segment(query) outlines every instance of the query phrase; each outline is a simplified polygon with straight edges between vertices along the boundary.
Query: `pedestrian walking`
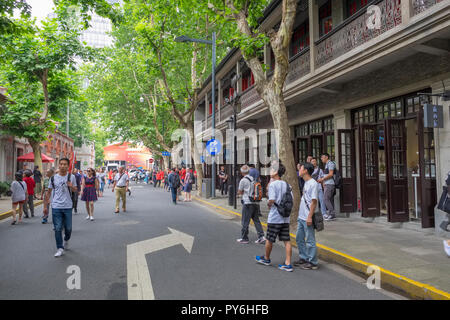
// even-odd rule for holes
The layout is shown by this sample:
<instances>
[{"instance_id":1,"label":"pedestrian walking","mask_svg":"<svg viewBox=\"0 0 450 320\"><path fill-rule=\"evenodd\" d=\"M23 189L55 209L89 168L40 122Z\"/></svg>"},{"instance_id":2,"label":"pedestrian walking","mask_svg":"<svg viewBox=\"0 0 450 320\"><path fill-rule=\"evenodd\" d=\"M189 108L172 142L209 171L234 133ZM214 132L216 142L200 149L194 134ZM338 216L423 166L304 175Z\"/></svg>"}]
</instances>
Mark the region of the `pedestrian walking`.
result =
<instances>
[{"instance_id":1,"label":"pedestrian walking","mask_svg":"<svg viewBox=\"0 0 450 320\"><path fill-rule=\"evenodd\" d=\"M156 175L157 183L156 187L161 187L161 181L163 178L163 173L161 169L160 171L158 171Z\"/></svg>"},{"instance_id":2,"label":"pedestrian walking","mask_svg":"<svg viewBox=\"0 0 450 320\"><path fill-rule=\"evenodd\" d=\"M324 175L323 171L318 165L317 160L316 158L312 158L311 163L314 167L314 171L311 176L315 181L317 181L325 176ZM324 195L323 188L322 184L319 183L318 190L318 196L320 207L321 212L324 217L327 215L327 211L326 206L324 199Z\"/></svg>"},{"instance_id":3,"label":"pedestrian walking","mask_svg":"<svg viewBox=\"0 0 450 320\"><path fill-rule=\"evenodd\" d=\"M122 206L123 212L126 212L126 193L129 188L129 178L127 174L125 172L125 167L120 167L119 172L115 174L114 181L112 191L115 192L116 203L115 206L115 213L119 213L120 198L121 200L122 198Z\"/></svg>"},{"instance_id":4,"label":"pedestrian walking","mask_svg":"<svg viewBox=\"0 0 450 320\"><path fill-rule=\"evenodd\" d=\"M248 237L250 220L253 220L256 229L258 234L258 238L255 243L265 243L264 232L261 223L259 219L259 203L253 202L251 198L254 192L254 178L249 175L250 168L246 165L243 165L240 170L243 177L240 181L238 189L238 195L242 195L242 199L241 202L243 206L242 209L242 221L241 238L237 239L237 243L246 244L250 242Z\"/></svg>"},{"instance_id":5,"label":"pedestrian walking","mask_svg":"<svg viewBox=\"0 0 450 320\"><path fill-rule=\"evenodd\" d=\"M111 168L108 173L108 189L110 188L113 182L113 171Z\"/></svg>"},{"instance_id":6,"label":"pedestrian walking","mask_svg":"<svg viewBox=\"0 0 450 320\"><path fill-rule=\"evenodd\" d=\"M48 221L48 215L50 203L50 199L47 199L47 202L45 198L47 195L49 182L51 178L54 174L54 170L53 169L49 169L48 171L47 169L46 175L44 179L44 183L41 197L44 201L44 206L46 206L47 210L44 210L43 216L42 219L42 224L46 224Z\"/></svg>"},{"instance_id":7,"label":"pedestrian walking","mask_svg":"<svg viewBox=\"0 0 450 320\"><path fill-rule=\"evenodd\" d=\"M66 158L59 159L59 169L57 174L50 178L47 193L44 204L44 215L48 215L48 204L51 198L52 217L54 228L57 251L54 256L59 257L63 255L65 248L67 251L72 231L72 209L73 207L71 193L77 191L75 176L68 171L70 160ZM63 242L62 231L64 227L64 244Z\"/></svg>"},{"instance_id":8,"label":"pedestrian walking","mask_svg":"<svg viewBox=\"0 0 450 320\"><path fill-rule=\"evenodd\" d=\"M31 214L31 217L34 217L34 196L35 182L33 178L32 179L32 174L31 170L26 170L24 174L24 176L23 180L27 185L27 198L23 208L24 210L25 218L29 218L28 210Z\"/></svg>"},{"instance_id":9,"label":"pedestrian walking","mask_svg":"<svg viewBox=\"0 0 450 320\"><path fill-rule=\"evenodd\" d=\"M189 168L188 167L187 172L185 178L184 189L183 189L185 193L184 196L184 201L187 202L191 202L191 195L193 180L193 173L191 169Z\"/></svg>"},{"instance_id":10,"label":"pedestrian walking","mask_svg":"<svg viewBox=\"0 0 450 320\"><path fill-rule=\"evenodd\" d=\"M310 163L301 164L300 174L305 181L305 184L299 208L298 223L298 227L296 236L296 240L299 253L299 260L294 263L294 266L298 266L306 270L314 270L318 268L317 247L316 248L315 232L313 222L313 215L318 204L319 184L311 177L314 172L314 166Z\"/></svg>"},{"instance_id":11,"label":"pedestrian walking","mask_svg":"<svg viewBox=\"0 0 450 320\"><path fill-rule=\"evenodd\" d=\"M164 190L166 191L170 191L168 179L169 171L169 169L165 169L164 172Z\"/></svg>"},{"instance_id":12,"label":"pedestrian walking","mask_svg":"<svg viewBox=\"0 0 450 320\"><path fill-rule=\"evenodd\" d=\"M323 217L325 221L335 220L336 216L334 204L335 186L334 177L334 173L336 169L336 164L328 158L330 158L329 153L323 153L321 156L321 162L325 165L324 172L324 177L317 180L317 182L323 184L324 190L324 200L327 210L327 215Z\"/></svg>"},{"instance_id":13,"label":"pedestrian walking","mask_svg":"<svg viewBox=\"0 0 450 320\"><path fill-rule=\"evenodd\" d=\"M34 198L35 200L39 199L36 197L39 196L41 194L42 190L42 174L39 170L39 166L35 166L34 170L33 171L33 178L35 182L35 191Z\"/></svg>"},{"instance_id":14,"label":"pedestrian walking","mask_svg":"<svg viewBox=\"0 0 450 320\"><path fill-rule=\"evenodd\" d=\"M10 189L12 193L11 197L12 201L12 210L13 220L11 225L15 225L17 221L16 218L16 212L18 207L19 215L19 221L17 222L22 222L23 205L25 204L28 195L27 190L27 184L23 180L23 175L20 171L15 174L15 181L12 182Z\"/></svg>"},{"instance_id":15,"label":"pedestrian walking","mask_svg":"<svg viewBox=\"0 0 450 320\"><path fill-rule=\"evenodd\" d=\"M279 241L284 241L286 255L284 264L279 264L278 268L282 270L292 272L293 268L291 264L292 247L290 241L290 233L289 224L290 220L289 216L285 217L280 214L279 209L290 214L289 207L292 209L293 197L291 186L286 182L281 180L282 176L285 174L286 170L284 165L275 161L270 168L270 175L272 180L269 186L268 197L268 206L270 210L267 223L268 223L265 246L265 254L261 256L256 256L256 261L264 265L270 265L271 261L270 257L273 246L278 236Z\"/></svg>"},{"instance_id":16,"label":"pedestrian walking","mask_svg":"<svg viewBox=\"0 0 450 320\"><path fill-rule=\"evenodd\" d=\"M88 175L82 180L81 193L81 200L85 202L87 214L86 220L94 221L94 203L98 200L97 195L99 191L99 182L96 176L96 171L91 167L88 171Z\"/></svg>"},{"instance_id":17,"label":"pedestrian walking","mask_svg":"<svg viewBox=\"0 0 450 320\"><path fill-rule=\"evenodd\" d=\"M224 194L227 195L228 189L228 175L227 175L225 170L225 166L221 166L221 168L219 172L220 186L221 195L223 196Z\"/></svg>"},{"instance_id":18,"label":"pedestrian walking","mask_svg":"<svg viewBox=\"0 0 450 320\"><path fill-rule=\"evenodd\" d=\"M171 190L172 200L175 205L177 204L177 201L178 197L177 193L181 185L181 182L180 177L176 168L173 168L172 172L168 175L168 179L170 190Z\"/></svg>"},{"instance_id":19,"label":"pedestrian walking","mask_svg":"<svg viewBox=\"0 0 450 320\"><path fill-rule=\"evenodd\" d=\"M75 167L72 172L73 176L74 175L76 182L76 186L77 190L76 192L72 192L72 196L73 210L75 213L76 214L78 214L77 209L78 202L78 198L81 192L81 186L83 177L82 176Z\"/></svg>"},{"instance_id":20,"label":"pedestrian walking","mask_svg":"<svg viewBox=\"0 0 450 320\"><path fill-rule=\"evenodd\" d=\"M98 177L99 183L99 197L103 197L104 187L106 183L106 174L104 168L100 168L99 171Z\"/></svg>"}]
</instances>

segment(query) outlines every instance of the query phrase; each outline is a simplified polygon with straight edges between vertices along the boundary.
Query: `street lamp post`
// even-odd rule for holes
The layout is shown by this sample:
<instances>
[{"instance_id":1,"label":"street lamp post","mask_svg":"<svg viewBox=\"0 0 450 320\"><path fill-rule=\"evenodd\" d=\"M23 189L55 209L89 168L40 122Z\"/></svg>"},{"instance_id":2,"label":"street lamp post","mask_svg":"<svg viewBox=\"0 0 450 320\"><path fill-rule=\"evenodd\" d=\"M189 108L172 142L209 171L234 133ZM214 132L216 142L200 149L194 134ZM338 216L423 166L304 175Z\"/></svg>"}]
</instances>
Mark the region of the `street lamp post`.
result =
<instances>
[{"instance_id":1,"label":"street lamp post","mask_svg":"<svg viewBox=\"0 0 450 320\"><path fill-rule=\"evenodd\" d=\"M237 164L237 137L235 136L235 132L237 124L237 107L240 102L241 93L237 93L237 86L236 88L237 83L240 78L240 75L239 77L235 75L231 81L231 85L234 90L233 97L232 95L231 100L225 99L232 104L233 110L233 114L227 122L229 126L229 129L233 130L232 143L231 147L233 156L232 169L231 174L232 172L232 183L229 187L229 205L233 204L235 210L237 207L237 170L236 172Z\"/></svg>"},{"instance_id":2,"label":"street lamp post","mask_svg":"<svg viewBox=\"0 0 450 320\"><path fill-rule=\"evenodd\" d=\"M175 39L176 42L194 42L212 45L212 136L212 140L215 139L215 79L216 57L216 34L214 31L212 34L212 40L197 39L188 37L184 35L180 36ZM215 198L216 186L216 173L215 154L212 158L212 198Z\"/></svg>"}]
</instances>

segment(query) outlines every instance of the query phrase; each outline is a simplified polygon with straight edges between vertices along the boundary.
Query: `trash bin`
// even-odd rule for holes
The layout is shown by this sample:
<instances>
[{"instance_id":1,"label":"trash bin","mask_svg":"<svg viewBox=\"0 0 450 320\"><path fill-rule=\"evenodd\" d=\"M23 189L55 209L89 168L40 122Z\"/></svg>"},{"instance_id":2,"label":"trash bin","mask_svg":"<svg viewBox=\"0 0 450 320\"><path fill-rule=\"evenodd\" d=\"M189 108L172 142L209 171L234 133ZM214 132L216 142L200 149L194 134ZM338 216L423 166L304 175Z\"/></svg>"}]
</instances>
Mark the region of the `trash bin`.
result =
<instances>
[{"instance_id":1,"label":"trash bin","mask_svg":"<svg viewBox=\"0 0 450 320\"><path fill-rule=\"evenodd\" d=\"M211 198L212 183L212 179L210 178L203 178L202 183L202 193L203 197L207 198Z\"/></svg>"}]
</instances>

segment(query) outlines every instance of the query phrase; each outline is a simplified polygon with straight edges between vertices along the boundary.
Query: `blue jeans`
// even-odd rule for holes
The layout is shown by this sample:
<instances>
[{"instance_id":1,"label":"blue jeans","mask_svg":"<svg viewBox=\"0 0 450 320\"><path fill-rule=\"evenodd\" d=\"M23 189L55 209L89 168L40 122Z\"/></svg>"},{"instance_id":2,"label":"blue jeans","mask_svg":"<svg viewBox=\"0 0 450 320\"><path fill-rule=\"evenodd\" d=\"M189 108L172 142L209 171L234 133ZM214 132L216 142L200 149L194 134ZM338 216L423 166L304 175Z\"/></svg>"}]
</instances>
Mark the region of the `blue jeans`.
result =
<instances>
[{"instance_id":1,"label":"blue jeans","mask_svg":"<svg viewBox=\"0 0 450 320\"><path fill-rule=\"evenodd\" d=\"M314 225L308 226L305 220L298 219L298 228L296 236L296 240L299 252L300 259L305 260L315 265L319 264L318 263L317 252Z\"/></svg>"},{"instance_id":2,"label":"blue jeans","mask_svg":"<svg viewBox=\"0 0 450 320\"><path fill-rule=\"evenodd\" d=\"M72 208L64 209L56 209L52 208L52 218L55 230L55 237L57 249L64 249L63 245L62 230L64 226L65 234L64 241L68 241L70 239L72 230Z\"/></svg>"},{"instance_id":3,"label":"blue jeans","mask_svg":"<svg viewBox=\"0 0 450 320\"><path fill-rule=\"evenodd\" d=\"M177 189L173 187L169 187L171 188L172 199L174 203L176 203L177 193Z\"/></svg>"},{"instance_id":4,"label":"blue jeans","mask_svg":"<svg viewBox=\"0 0 450 320\"><path fill-rule=\"evenodd\" d=\"M326 205L325 205L323 189L321 185L319 185L319 191L318 195L319 199L320 209L322 213L323 217L324 216L327 214Z\"/></svg>"},{"instance_id":5,"label":"blue jeans","mask_svg":"<svg viewBox=\"0 0 450 320\"><path fill-rule=\"evenodd\" d=\"M104 192L104 188L105 184L102 180L100 183L100 191L103 192Z\"/></svg>"}]
</instances>

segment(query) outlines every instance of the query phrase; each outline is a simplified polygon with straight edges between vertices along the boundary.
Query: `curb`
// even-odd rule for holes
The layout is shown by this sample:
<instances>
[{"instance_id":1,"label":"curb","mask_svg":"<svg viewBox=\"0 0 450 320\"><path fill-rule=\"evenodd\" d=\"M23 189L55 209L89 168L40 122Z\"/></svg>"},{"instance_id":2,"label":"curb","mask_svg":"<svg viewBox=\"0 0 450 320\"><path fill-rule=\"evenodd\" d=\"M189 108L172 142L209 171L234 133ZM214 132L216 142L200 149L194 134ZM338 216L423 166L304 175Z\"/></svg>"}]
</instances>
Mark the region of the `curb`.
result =
<instances>
[{"instance_id":1,"label":"curb","mask_svg":"<svg viewBox=\"0 0 450 320\"><path fill-rule=\"evenodd\" d=\"M381 283L399 290L406 294L413 299L432 300L450 300L450 293L438 289L430 285L419 282L400 275L380 267ZM372 264L361 260L326 246L317 243L318 254L321 259L326 261L333 262L346 267L358 273L367 277L373 273L368 273L369 266L376 266ZM236 212L211 203L193 195L193 199L216 209L241 217L241 214ZM290 232L291 242L296 248L296 236ZM267 224L262 222L263 227L267 228Z\"/></svg>"},{"instance_id":2,"label":"curb","mask_svg":"<svg viewBox=\"0 0 450 320\"><path fill-rule=\"evenodd\" d=\"M10 210L3 213L0 213L0 221L5 219L11 216L12 216L12 210ZM39 200L34 202L34 207L36 207L42 204L44 202L41 200Z\"/></svg>"}]
</instances>

